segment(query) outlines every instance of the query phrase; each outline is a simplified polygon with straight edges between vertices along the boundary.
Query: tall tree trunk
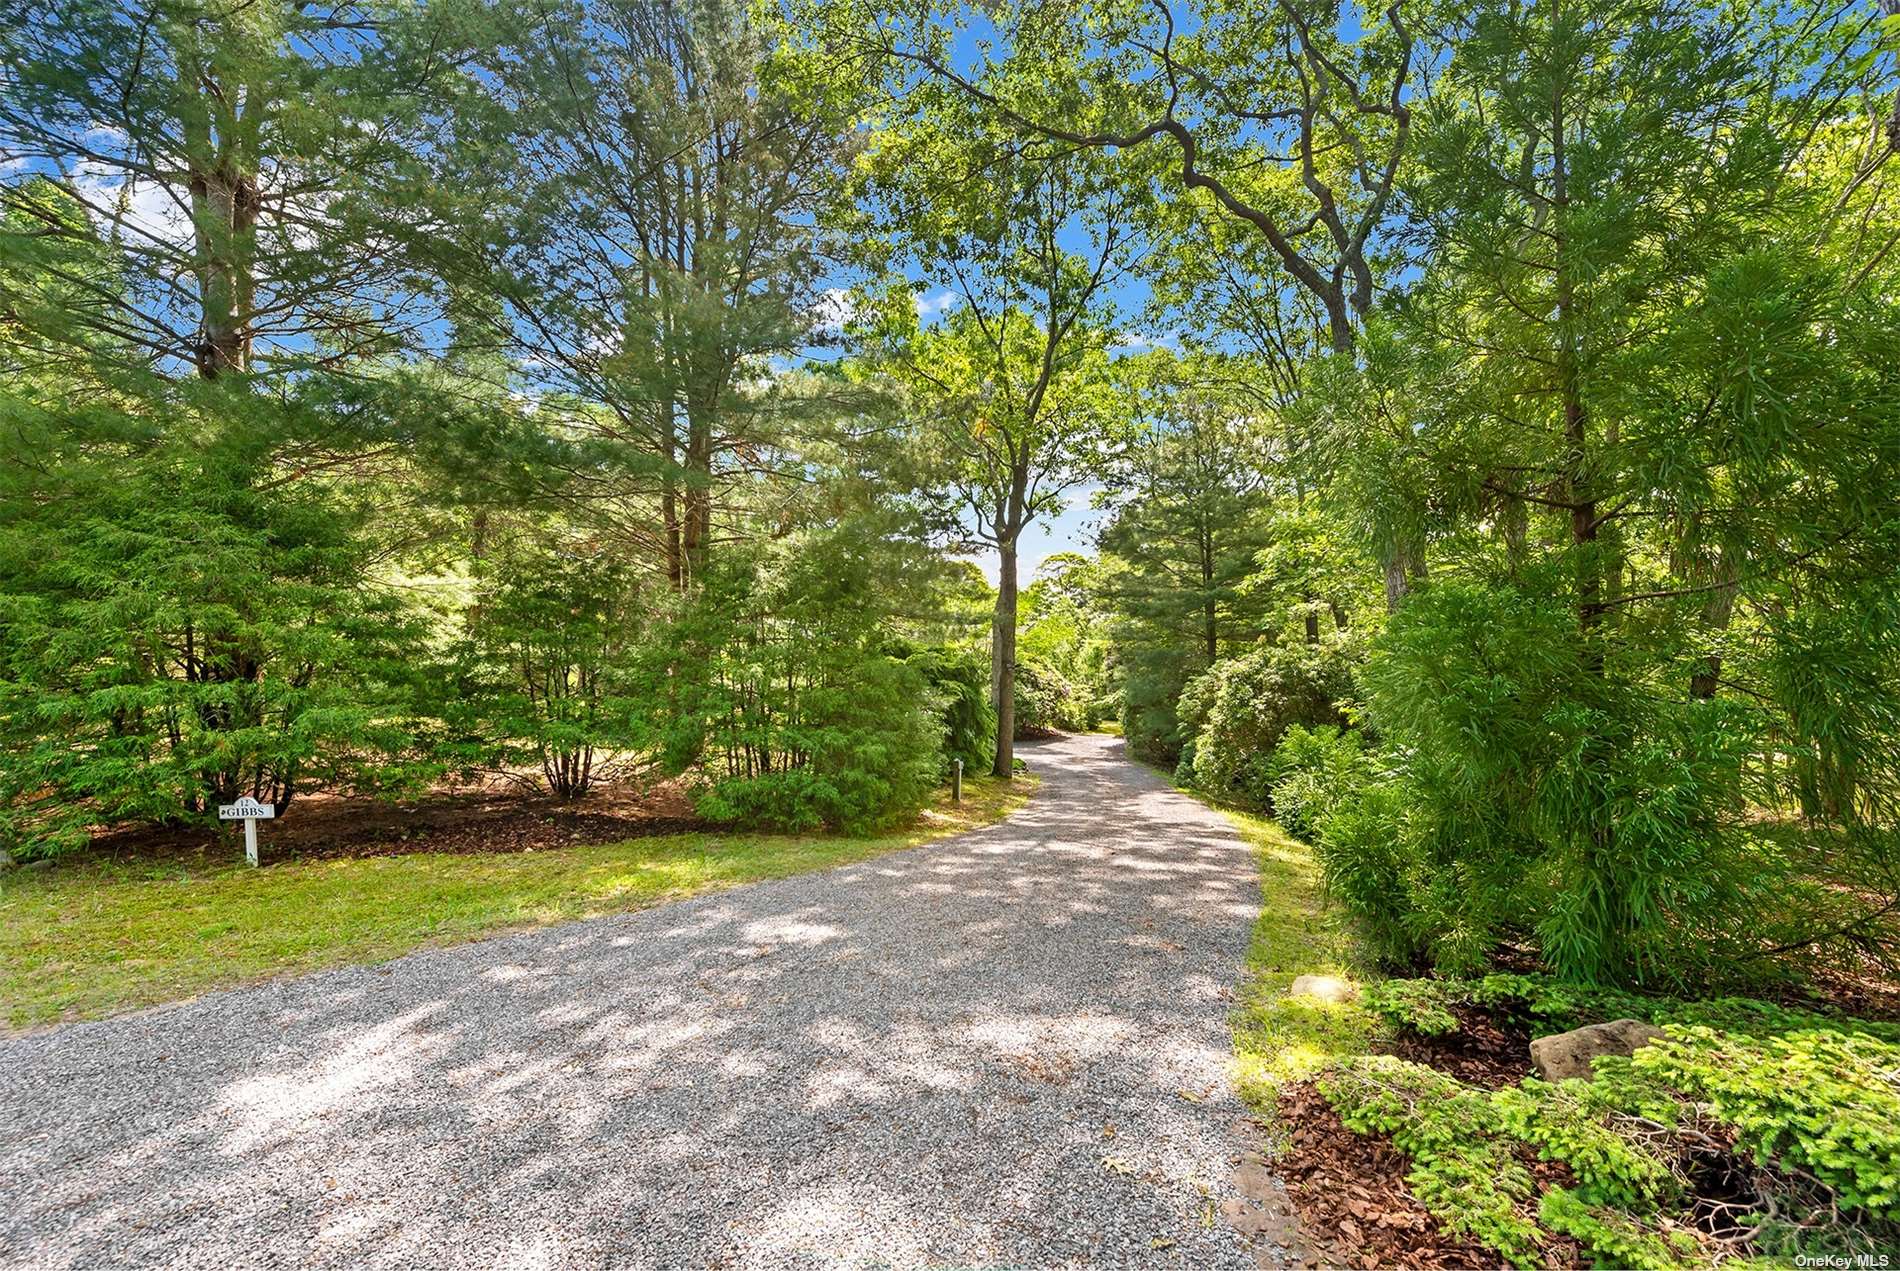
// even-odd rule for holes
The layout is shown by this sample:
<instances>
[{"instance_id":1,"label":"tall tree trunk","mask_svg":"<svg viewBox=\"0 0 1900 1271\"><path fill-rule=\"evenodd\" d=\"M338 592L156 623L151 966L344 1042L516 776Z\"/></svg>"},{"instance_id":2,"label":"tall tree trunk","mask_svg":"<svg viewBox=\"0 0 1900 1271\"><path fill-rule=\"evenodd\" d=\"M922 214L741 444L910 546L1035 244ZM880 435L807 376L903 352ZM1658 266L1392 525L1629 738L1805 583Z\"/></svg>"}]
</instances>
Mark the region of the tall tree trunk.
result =
<instances>
[{"instance_id":1,"label":"tall tree trunk","mask_svg":"<svg viewBox=\"0 0 1900 1271\"><path fill-rule=\"evenodd\" d=\"M1900 152L1900 91L1896 91L1893 106L1886 125L1886 134L1890 147ZM1900 16L1900 0L1881 0L1880 7L1882 15L1889 18Z\"/></svg>"},{"instance_id":2,"label":"tall tree trunk","mask_svg":"<svg viewBox=\"0 0 1900 1271\"><path fill-rule=\"evenodd\" d=\"M1396 612L1405 597L1424 576L1425 568L1424 545L1409 533L1388 547L1380 563L1383 569L1387 612ZM1333 353L1351 356L1356 352L1356 335L1343 306L1336 307L1329 301L1327 305ZM1314 640L1317 635L1316 616L1308 626Z\"/></svg>"},{"instance_id":3,"label":"tall tree trunk","mask_svg":"<svg viewBox=\"0 0 1900 1271\"><path fill-rule=\"evenodd\" d=\"M661 510L665 563L669 586L676 593L684 593L686 585L681 522L676 479L670 472L665 478L661 498Z\"/></svg>"},{"instance_id":4,"label":"tall tree trunk","mask_svg":"<svg viewBox=\"0 0 1900 1271\"><path fill-rule=\"evenodd\" d=\"M1568 198L1563 101L1560 89L1552 104L1552 200L1555 232L1556 370L1563 415L1565 501L1568 505L1577 592L1577 622L1590 650L1597 648L1592 634L1602 614L1602 562L1597 546L1599 525L1596 502L1591 491L1588 412L1582 398L1582 371L1576 331L1574 282L1566 259ZM1593 670L1602 670L1601 652L1585 652ZM1559 8L1553 0L1553 26Z\"/></svg>"},{"instance_id":5,"label":"tall tree trunk","mask_svg":"<svg viewBox=\"0 0 1900 1271\"><path fill-rule=\"evenodd\" d=\"M1012 534L999 547L999 581L992 633L992 695L997 722L997 733L993 774L1006 779L1013 776L1014 697L1018 579L1017 572L1018 561L1016 536Z\"/></svg>"},{"instance_id":6,"label":"tall tree trunk","mask_svg":"<svg viewBox=\"0 0 1900 1271\"><path fill-rule=\"evenodd\" d=\"M1597 541L1599 528L1590 442L1591 419L1583 396L1583 359L1576 308L1576 280L1570 255L1566 108L1561 79L1552 89L1550 124L1551 251L1555 309L1555 386L1561 408L1564 449L1561 467L1564 504L1568 506L1576 592L1576 619L1582 668L1593 677L1605 673L1606 661L1597 630L1603 612L1603 560ZM1570 881L1569 886L1596 892L1597 947L1593 955L1599 967L1627 967L1626 948L1635 923L1633 895L1612 850L1614 837L1612 812L1601 793L1603 782L1593 780L1594 798L1579 814L1578 826L1583 836L1583 878ZM1582 763L1599 771L1609 761L1606 738L1599 735L1586 740ZM1551 31L1562 32L1561 0L1550 0Z\"/></svg>"},{"instance_id":7,"label":"tall tree trunk","mask_svg":"<svg viewBox=\"0 0 1900 1271\"><path fill-rule=\"evenodd\" d=\"M1711 636L1717 636L1728 628L1732 617L1737 589L1738 571L1735 553L1718 548L1715 559L1705 572L1708 581L1717 585L1707 595L1702 603L1701 628ZM1718 652L1711 652L1700 658L1691 676L1690 696L1697 700L1711 700L1718 690L1724 657Z\"/></svg>"},{"instance_id":8,"label":"tall tree trunk","mask_svg":"<svg viewBox=\"0 0 1900 1271\"><path fill-rule=\"evenodd\" d=\"M1427 576L1422 544L1408 537L1392 546L1382 562L1384 577L1387 613L1397 612L1405 597Z\"/></svg>"},{"instance_id":9,"label":"tall tree trunk","mask_svg":"<svg viewBox=\"0 0 1900 1271\"><path fill-rule=\"evenodd\" d=\"M1212 585L1214 576L1213 539L1211 527L1202 525L1199 543L1203 604L1202 609L1204 649L1210 668L1218 658L1217 604Z\"/></svg>"},{"instance_id":10,"label":"tall tree trunk","mask_svg":"<svg viewBox=\"0 0 1900 1271\"><path fill-rule=\"evenodd\" d=\"M683 554L688 585L692 584L703 571L709 547L712 513L712 427L708 409L689 409L684 500Z\"/></svg>"},{"instance_id":11,"label":"tall tree trunk","mask_svg":"<svg viewBox=\"0 0 1900 1271\"><path fill-rule=\"evenodd\" d=\"M680 499L680 452L677 423L678 419L676 395L669 393L659 404L659 447L663 462L660 504L664 561L669 587L677 594L684 594L687 584Z\"/></svg>"},{"instance_id":12,"label":"tall tree trunk","mask_svg":"<svg viewBox=\"0 0 1900 1271\"><path fill-rule=\"evenodd\" d=\"M196 361L200 375L207 380L247 370L251 344L249 324L255 286L249 259L258 205L256 185L231 155L220 155L215 163L193 169L188 182L194 222L202 332Z\"/></svg>"},{"instance_id":13,"label":"tall tree trunk","mask_svg":"<svg viewBox=\"0 0 1900 1271\"><path fill-rule=\"evenodd\" d=\"M261 204L254 171L257 157L247 140L254 140L251 123L242 113L258 107L243 94L246 86L232 80L214 58L194 71L202 112L186 119L184 138L187 154L187 185L193 229L200 326L196 363L201 378L211 379L248 370L251 347L251 324L255 298L255 227Z\"/></svg>"}]
</instances>

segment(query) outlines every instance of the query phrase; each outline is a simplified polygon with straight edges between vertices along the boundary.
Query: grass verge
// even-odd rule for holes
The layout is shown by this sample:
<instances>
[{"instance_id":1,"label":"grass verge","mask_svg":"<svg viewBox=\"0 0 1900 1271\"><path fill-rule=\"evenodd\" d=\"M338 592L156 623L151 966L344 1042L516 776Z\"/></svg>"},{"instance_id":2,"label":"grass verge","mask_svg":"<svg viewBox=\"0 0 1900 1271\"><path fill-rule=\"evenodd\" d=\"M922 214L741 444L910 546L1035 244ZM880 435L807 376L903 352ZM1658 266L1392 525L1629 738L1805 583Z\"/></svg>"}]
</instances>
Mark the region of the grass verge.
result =
<instances>
[{"instance_id":1,"label":"grass verge","mask_svg":"<svg viewBox=\"0 0 1900 1271\"><path fill-rule=\"evenodd\" d=\"M694 833L540 852L459 855L431 854L286 863L252 871L237 860L211 867L81 857L49 868L0 874L0 1014L7 1031L122 1012L282 975L385 959L423 947L640 908L717 889L846 864L996 822L1026 802L1037 784L1033 775L1010 782L966 775L962 805L942 800L905 829L870 837Z\"/></svg>"},{"instance_id":2,"label":"grass verge","mask_svg":"<svg viewBox=\"0 0 1900 1271\"><path fill-rule=\"evenodd\" d=\"M1311 849L1265 818L1231 808L1221 808L1253 848L1261 881L1262 907L1251 937L1245 979L1239 990L1233 1026L1239 1092L1254 1111L1271 1122L1282 1085L1314 1076L1334 1061L1364 1053L1375 1031L1375 1019L1356 1003L1329 1003L1308 997L1290 998L1286 989L1301 974L1332 975L1360 981L1367 973L1341 915L1328 909Z\"/></svg>"}]
</instances>

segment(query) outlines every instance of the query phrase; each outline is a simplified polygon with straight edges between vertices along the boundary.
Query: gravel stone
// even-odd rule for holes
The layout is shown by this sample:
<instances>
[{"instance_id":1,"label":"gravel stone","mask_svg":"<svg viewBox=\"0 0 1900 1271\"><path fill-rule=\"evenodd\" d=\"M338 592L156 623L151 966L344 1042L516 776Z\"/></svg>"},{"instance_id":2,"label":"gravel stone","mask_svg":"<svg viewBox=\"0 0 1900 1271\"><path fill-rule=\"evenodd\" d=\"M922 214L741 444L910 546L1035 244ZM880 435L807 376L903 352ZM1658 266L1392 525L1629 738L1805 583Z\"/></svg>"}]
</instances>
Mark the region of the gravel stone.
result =
<instances>
[{"instance_id":1,"label":"gravel stone","mask_svg":"<svg viewBox=\"0 0 1900 1271\"><path fill-rule=\"evenodd\" d=\"M0 1042L0 1267L870 1267L923 1265L1251 1267L1276 1251L1250 1249L1220 1215L1245 1121L1231 1084L1228 1015L1259 901L1252 855L1225 820L1124 758L1119 740L1088 735L1023 749L1043 789L1006 823L899 854L649 909L208 996L174 1007Z\"/></svg>"}]
</instances>

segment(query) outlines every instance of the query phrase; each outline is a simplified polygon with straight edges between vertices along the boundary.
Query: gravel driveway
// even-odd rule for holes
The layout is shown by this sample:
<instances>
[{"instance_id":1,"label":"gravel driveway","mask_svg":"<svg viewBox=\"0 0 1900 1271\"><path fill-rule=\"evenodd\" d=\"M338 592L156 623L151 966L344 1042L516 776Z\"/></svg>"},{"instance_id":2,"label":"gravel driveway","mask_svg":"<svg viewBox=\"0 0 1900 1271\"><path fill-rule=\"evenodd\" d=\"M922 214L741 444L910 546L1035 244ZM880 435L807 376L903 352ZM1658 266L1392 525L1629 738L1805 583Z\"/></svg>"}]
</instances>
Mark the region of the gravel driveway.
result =
<instances>
[{"instance_id":1,"label":"gravel driveway","mask_svg":"<svg viewBox=\"0 0 1900 1271\"><path fill-rule=\"evenodd\" d=\"M376 1267L1093 1265L1252 1267L1256 1257L1220 1217L1243 1116L1228 1080L1230 990L1238 982L1259 893L1250 853L1225 821L1124 758L1119 740L1091 735L1025 749L1044 787L1007 823L904 853L665 906L204 997L178 1007L0 1042L0 1267Z\"/></svg>"}]
</instances>

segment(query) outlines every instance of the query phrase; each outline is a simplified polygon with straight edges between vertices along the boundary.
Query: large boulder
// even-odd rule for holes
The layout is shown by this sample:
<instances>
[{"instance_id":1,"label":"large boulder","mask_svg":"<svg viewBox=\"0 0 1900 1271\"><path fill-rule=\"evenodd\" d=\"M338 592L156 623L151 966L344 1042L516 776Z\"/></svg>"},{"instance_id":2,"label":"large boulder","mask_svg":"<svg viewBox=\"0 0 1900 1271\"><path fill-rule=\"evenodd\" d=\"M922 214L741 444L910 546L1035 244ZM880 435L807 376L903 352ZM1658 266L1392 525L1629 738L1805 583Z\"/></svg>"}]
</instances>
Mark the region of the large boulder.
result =
<instances>
[{"instance_id":1,"label":"large boulder","mask_svg":"<svg viewBox=\"0 0 1900 1271\"><path fill-rule=\"evenodd\" d=\"M1663 1037L1662 1031L1643 1021L1625 1018L1536 1039L1530 1045L1531 1058L1539 1076L1548 1082L1574 1078L1591 1079L1593 1060L1606 1055L1631 1056L1640 1047Z\"/></svg>"}]
</instances>

